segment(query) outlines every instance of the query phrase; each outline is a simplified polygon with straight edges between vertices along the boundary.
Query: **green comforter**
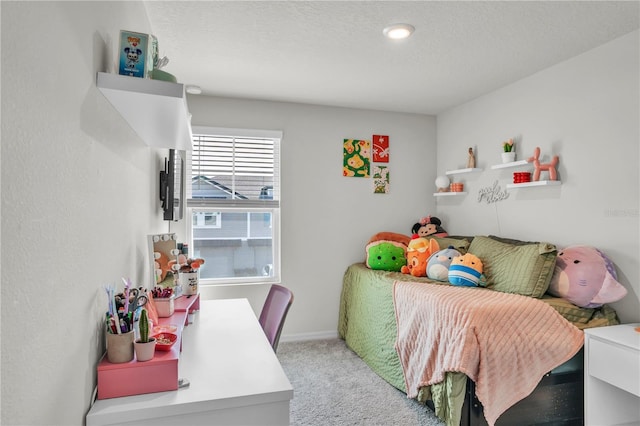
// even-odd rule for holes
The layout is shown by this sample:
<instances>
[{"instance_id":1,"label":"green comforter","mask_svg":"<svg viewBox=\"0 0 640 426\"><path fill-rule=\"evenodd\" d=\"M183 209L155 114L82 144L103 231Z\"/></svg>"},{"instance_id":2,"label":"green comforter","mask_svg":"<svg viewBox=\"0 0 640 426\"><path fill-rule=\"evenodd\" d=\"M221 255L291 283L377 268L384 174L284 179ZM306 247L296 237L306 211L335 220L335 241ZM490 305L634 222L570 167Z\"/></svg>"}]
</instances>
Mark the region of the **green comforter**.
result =
<instances>
[{"instance_id":1,"label":"green comforter","mask_svg":"<svg viewBox=\"0 0 640 426\"><path fill-rule=\"evenodd\" d=\"M393 386L406 393L403 371L395 347L397 330L393 299L393 282L397 280L426 282L441 284L436 281L400 273L370 270L363 264L353 264L345 271L341 300L338 329L339 334L350 348L368 364L376 373ZM432 400L436 409L436 415L442 419L449 425L459 425L467 378L463 373L447 373L445 381L439 384L424 388L418 399L422 401Z\"/></svg>"},{"instance_id":2,"label":"green comforter","mask_svg":"<svg viewBox=\"0 0 640 426\"><path fill-rule=\"evenodd\" d=\"M396 388L406 393L406 388L401 364L395 348L397 329L393 298L393 281L413 281L444 285L448 284L424 278L414 277L406 274L368 269L364 264L354 264L347 269L344 276L340 305L338 329L339 335L353 351L365 361L371 369ZM432 400L436 410L436 415L448 425L459 425L465 393L467 378L463 373L451 372L446 375L445 380L441 383L423 388L418 398L421 401ZM617 318L614 311L606 305L600 310L578 308L561 299L544 297L542 300L550 304L567 319L580 328L617 324Z\"/></svg>"}]
</instances>

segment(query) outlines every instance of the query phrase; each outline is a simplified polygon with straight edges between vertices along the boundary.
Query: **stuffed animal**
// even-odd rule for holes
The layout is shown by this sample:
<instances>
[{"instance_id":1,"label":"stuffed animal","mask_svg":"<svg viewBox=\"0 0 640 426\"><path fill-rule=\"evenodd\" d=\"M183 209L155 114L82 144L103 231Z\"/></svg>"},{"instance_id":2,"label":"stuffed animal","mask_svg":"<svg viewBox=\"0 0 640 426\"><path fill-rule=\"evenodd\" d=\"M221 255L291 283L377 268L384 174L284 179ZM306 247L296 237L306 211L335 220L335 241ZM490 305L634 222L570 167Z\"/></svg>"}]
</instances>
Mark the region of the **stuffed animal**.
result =
<instances>
[{"instance_id":1,"label":"stuffed animal","mask_svg":"<svg viewBox=\"0 0 640 426\"><path fill-rule=\"evenodd\" d=\"M453 246L448 246L448 248L433 253L429 258L427 264L427 277L434 280L444 281L448 281L449 268L453 259L456 257L461 256L461 253L453 248Z\"/></svg>"},{"instance_id":2,"label":"stuffed animal","mask_svg":"<svg viewBox=\"0 0 640 426\"><path fill-rule=\"evenodd\" d=\"M380 232L375 234L370 238L369 243L382 240L388 241L392 241L400 243L408 246L411 239L409 236L402 234L390 232Z\"/></svg>"},{"instance_id":3,"label":"stuffed animal","mask_svg":"<svg viewBox=\"0 0 640 426\"><path fill-rule=\"evenodd\" d=\"M419 237L411 240L409 243L406 254L407 264L401 268L401 272L405 274L410 274L417 277L427 277L427 263L430 256L439 250L439 246L437 241L433 239L428 239Z\"/></svg>"},{"instance_id":4,"label":"stuffed animal","mask_svg":"<svg viewBox=\"0 0 640 426\"><path fill-rule=\"evenodd\" d=\"M601 251L594 247L577 245L568 247L559 252L556 259L556 267L549 286L548 292L554 296L561 297L580 307L591 308L597 308L603 304L617 301L621 299L627 294L627 290L617 280L616 272L613 264Z\"/></svg>"},{"instance_id":5,"label":"stuffed animal","mask_svg":"<svg viewBox=\"0 0 640 426\"><path fill-rule=\"evenodd\" d=\"M412 235L416 235L423 238L430 237L445 237L449 234L442 228L440 219L436 217L427 216L422 218L419 222L415 223L412 228Z\"/></svg>"},{"instance_id":6,"label":"stuffed animal","mask_svg":"<svg viewBox=\"0 0 640 426\"><path fill-rule=\"evenodd\" d=\"M476 256L470 253L466 253L466 254L456 257L452 260L449 268L448 277L450 283L457 286L467 286L471 287L478 286L483 270L483 265L480 259Z\"/></svg>"},{"instance_id":7,"label":"stuffed animal","mask_svg":"<svg viewBox=\"0 0 640 426\"><path fill-rule=\"evenodd\" d=\"M165 280L167 273L172 271L171 267L170 262L167 255L162 252L154 252L154 261L155 275L156 283L161 283Z\"/></svg>"},{"instance_id":8,"label":"stuffed animal","mask_svg":"<svg viewBox=\"0 0 640 426\"><path fill-rule=\"evenodd\" d=\"M371 269L376 270L383 270L387 271L398 272L405 266L407 261L406 256L406 252L407 246L398 242L386 240L378 240L369 243L366 247L366 266Z\"/></svg>"}]
</instances>

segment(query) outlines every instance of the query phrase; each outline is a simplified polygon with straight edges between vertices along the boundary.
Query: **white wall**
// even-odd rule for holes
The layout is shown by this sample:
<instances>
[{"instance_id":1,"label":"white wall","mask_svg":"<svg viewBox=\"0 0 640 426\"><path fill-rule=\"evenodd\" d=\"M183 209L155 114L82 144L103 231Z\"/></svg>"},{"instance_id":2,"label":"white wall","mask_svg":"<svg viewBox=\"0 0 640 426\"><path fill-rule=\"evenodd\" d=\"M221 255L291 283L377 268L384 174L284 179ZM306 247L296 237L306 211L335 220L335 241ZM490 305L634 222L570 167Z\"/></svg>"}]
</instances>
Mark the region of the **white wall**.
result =
<instances>
[{"instance_id":1,"label":"white wall","mask_svg":"<svg viewBox=\"0 0 640 426\"><path fill-rule=\"evenodd\" d=\"M0 424L82 424L96 380L95 367L104 349L101 319L106 306L101 286L127 276L141 283L148 280L146 235L170 229L161 219L157 197L157 175L167 151L147 148L95 87L96 71L113 71L119 29L150 31L144 9L139 2L5 2L0 3L2 38L2 177L2 248L1 295L2 367ZM625 320L638 320L638 32L440 116L438 120L438 172L465 165L467 145L477 146L480 165L486 168L498 161L498 142L512 135L522 136L520 155L526 155L537 145L561 155L562 188L513 193L510 199L496 206L479 205L473 198L478 189L499 178L504 185L509 176L489 171L469 180L473 192L462 200L438 200L438 209L451 233L497 233L513 237L549 239L559 244L592 243L612 256L631 295L616 305ZM406 233L417 217L435 212L432 183L435 178L435 121L432 117L277 103L194 97L189 99L194 124L283 130L283 283L293 289L297 297L284 333L294 335L335 330L342 273L348 264L362 259L365 240L380 229ZM391 194L373 195L370 181L341 177L341 142L344 137L365 138L377 132L391 137ZM255 308L262 300L265 288L241 287L216 292L224 297L250 296ZM605 158L607 181L602 183L597 165ZM611 150L614 142L622 147L621 153Z\"/></svg>"},{"instance_id":2,"label":"white wall","mask_svg":"<svg viewBox=\"0 0 640 426\"><path fill-rule=\"evenodd\" d=\"M150 149L138 138L95 86L96 71L114 71L119 30L124 29L150 31L145 10L140 2L2 2L2 266L1 302L2 306L2 407L0 423L9 425L28 424L82 425L96 381L96 364L104 350L102 327L106 303L102 285L109 283L120 284L120 277L129 276L136 282L148 284L146 234L167 231L160 214L157 198L157 176L166 152Z\"/></svg>"},{"instance_id":3,"label":"white wall","mask_svg":"<svg viewBox=\"0 0 640 426\"><path fill-rule=\"evenodd\" d=\"M561 247L578 244L592 245L604 251L616 265L619 280L630 292L622 301L612 304L624 322L640 321L639 190L639 148L640 142L639 31L635 32L449 111L438 116L438 174L465 166L467 147L475 147L478 165L485 170L480 174L456 176L466 183L469 193L466 197L438 198L437 212L445 222L450 233L463 234L493 234L521 239L550 241ZM558 187L520 189L511 191L508 199L494 204L477 201L479 189L492 186L497 179L502 189L511 182L514 169L505 171L491 170L490 166L500 163L501 142L511 137L517 138L517 159L527 159L538 145L547 160L556 153L560 158L558 170L562 185Z\"/></svg>"},{"instance_id":4,"label":"white wall","mask_svg":"<svg viewBox=\"0 0 640 426\"><path fill-rule=\"evenodd\" d=\"M288 336L336 333L340 293L343 273L349 264L364 260L364 248L370 236L383 230L408 234L416 220L425 215L434 213L435 203L432 197L428 197L425 183L435 180L435 156L429 155L435 148L435 117L296 104L231 99L191 95L188 99L193 125L221 127L282 130L284 134L281 146L281 172L282 284L292 289L296 297L282 334ZM372 179L342 177L342 144L344 138L370 139L373 134L390 135L390 194L373 194ZM222 289L202 289L203 297L248 297L258 313L267 290L264 286L236 286Z\"/></svg>"}]
</instances>

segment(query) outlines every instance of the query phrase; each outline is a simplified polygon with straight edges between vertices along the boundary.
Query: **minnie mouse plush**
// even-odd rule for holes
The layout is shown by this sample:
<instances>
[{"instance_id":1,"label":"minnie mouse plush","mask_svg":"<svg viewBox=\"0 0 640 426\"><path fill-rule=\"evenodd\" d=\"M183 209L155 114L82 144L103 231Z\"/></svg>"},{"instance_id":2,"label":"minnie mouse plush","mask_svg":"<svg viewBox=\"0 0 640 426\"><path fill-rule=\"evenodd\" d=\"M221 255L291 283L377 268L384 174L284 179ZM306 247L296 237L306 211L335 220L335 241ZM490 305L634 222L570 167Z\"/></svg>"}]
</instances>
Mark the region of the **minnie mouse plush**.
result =
<instances>
[{"instance_id":1,"label":"minnie mouse plush","mask_svg":"<svg viewBox=\"0 0 640 426\"><path fill-rule=\"evenodd\" d=\"M419 222L414 224L412 228L412 235L419 237L445 237L449 234L442 228L440 219L436 217L427 216L422 218Z\"/></svg>"}]
</instances>

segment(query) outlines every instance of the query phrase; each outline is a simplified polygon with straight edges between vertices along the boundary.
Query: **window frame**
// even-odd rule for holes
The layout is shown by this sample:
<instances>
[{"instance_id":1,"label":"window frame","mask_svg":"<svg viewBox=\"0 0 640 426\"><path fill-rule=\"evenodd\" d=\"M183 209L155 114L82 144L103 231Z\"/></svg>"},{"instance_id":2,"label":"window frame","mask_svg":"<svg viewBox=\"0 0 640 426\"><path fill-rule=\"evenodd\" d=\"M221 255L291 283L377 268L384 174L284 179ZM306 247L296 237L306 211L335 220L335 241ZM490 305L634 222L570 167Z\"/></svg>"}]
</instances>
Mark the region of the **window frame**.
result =
<instances>
[{"instance_id":1,"label":"window frame","mask_svg":"<svg viewBox=\"0 0 640 426\"><path fill-rule=\"evenodd\" d=\"M189 190L186 204L187 238L191 250L195 251L193 240L193 211L200 211L244 213L271 213L273 265L269 276L242 277L212 278L200 278L200 285L205 286L264 284L279 284L281 280L281 237L280 216L281 212L280 201L281 186L280 179L280 162L279 153L283 135L282 131L193 126L191 131L195 135L201 134L214 136L244 138L275 139L279 147L275 154L279 157L274 159L274 167L279 168L274 174L274 182L277 186L278 196L276 200L245 200L233 199L219 200L195 199L190 198L192 174L191 151L187 157L186 174Z\"/></svg>"}]
</instances>

